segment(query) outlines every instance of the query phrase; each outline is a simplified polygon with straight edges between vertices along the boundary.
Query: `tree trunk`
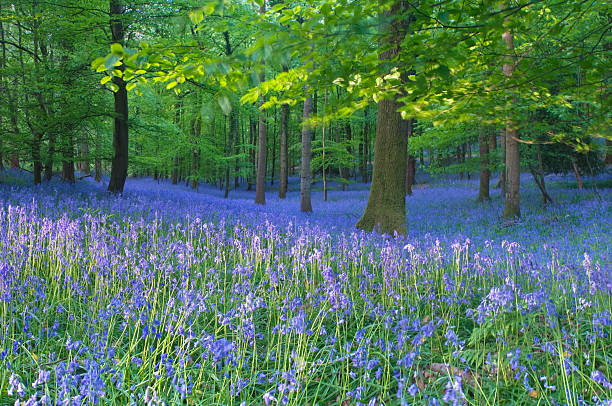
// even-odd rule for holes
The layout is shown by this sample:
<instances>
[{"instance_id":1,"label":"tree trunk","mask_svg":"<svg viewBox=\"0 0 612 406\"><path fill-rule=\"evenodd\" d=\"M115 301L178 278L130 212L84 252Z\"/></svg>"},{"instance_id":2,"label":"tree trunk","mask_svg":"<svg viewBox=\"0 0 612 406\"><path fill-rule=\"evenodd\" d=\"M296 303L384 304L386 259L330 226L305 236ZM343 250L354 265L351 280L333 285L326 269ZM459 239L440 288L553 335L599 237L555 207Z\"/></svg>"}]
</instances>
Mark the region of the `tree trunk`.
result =
<instances>
[{"instance_id":1,"label":"tree trunk","mask_svg":"<svg viewBox=\"0 0 612 406\"><path fill-rule=\"evenodd\" d=\"M505 129L500 129L500 143L501 157L502 169L500 170L500 174L499 179L496 185L496 189L501 187L501 194L503 199L505 199L506 183L506 173L505 169L506 153L506 133Z\"/></svg>"},{"instance_id":2,"label":"tree trunk","mask_svg":"<svg viewBox=\"0 0 612 406\"><path fill-rule=\"evenodd\" d=\"M112 162L108 191L114 193L122 193L124 188L125 182L127 177L128 163L128 101L126 83L121 77L113 76L113 82L119 88L114 94L114 110L115 114L113 132L113 138L114 156ZM113 43L123 43L125 33L121 17L125 10L124 6L117 0L110 0L111 30ZM118 69L124 72L124 64L118 67Z\"/></svg>"},{"instance_id":3,"label":"tree trunk","mask_svg":"<svg viewBox=\"0 0 612 406\"><path fill-rule=\"evenodd\" d=\"M481 133L479 137L480 170L480 177L479 192L477 200L482 201L490 200L490 180L489 157L489 144L490 140L488 140L486 134Z\"/></svg>"},{"instance_id":4,"label":"tree trunk","mask_svg":"<svg viewBox=\"0 0 612 406\"><path fill-rule=\"evenodd\" d=\"M414 176L415 178L414 169L414 163L415 159L409 152L408 148L406 148L407 159L406 170L405 189L406 195L412 195L412 186L414 182ZM413 119L410 119L405 126L406 128L406 140L412 136L414 121Z\"/></svg>"},{"instance_id":5,"label":"tree trunk","mask_svg":"<svg viewBox=\"0 0 612 406\"><path fill-rule=\"evenodd\" d=\"M398 111L402 104L397 101L386 99L378 102L378 109L376 135L374 149L374 166L370 191L367 205L363 215L356 225L360 229L392 234L396 232L400 234L406 234L406 208L405 197L406 191L405 184L407 157L406 128L408 121L402 119L401 115ZM381 29L387 33L386 38L381 39L380 47L385 48L390 45L390 49L386 50L378 56L381 61L391 59L399 53L400 44L405 37L409 20L405 15L407 7L406 2L396 1L385 15L394 17L393 22L388 26L382 26ZM386 1L379 0L381 7Z\"/></svg>"},{"instance_id":6,"label":"tree trunk","mask_svg":"<svg viewBox=\"0 0 612 406\"><path fill-rule=\"evenodd\" d=\"M302 212L312 212L311 197L311 153L312 131L308 121L312 113L312 104L313 100L311 95L308 94L304 102L303 113L302 134L301 165L300 177L301 179L301 196L300 208Z\"/></svg>"},{"instance_id":7,"label":"tree trunk","mask_svg":"<svg viewBox=\"0 0 612 406\"><path fill-rule=\"evenodd\" d=\"M41 159L40 150L42 138L42 134L36 132L34 135L34 139L32 145L33 170L34 184L40 184L42 181L42 172L43 168Z\"/></svg>"},{"instance_id":8,"label":"tree trunk","mask_svg":"<svg viewBox=\"0 0 612 406\"><path fill-rule=\"evenodd\" d=\"M250 154L249 152L250 160L250 170L247 176L247 189L248 191L252 190L253 181L256 176L256 167L255 144L255 138L256 126L255 122L249 113L249 138Z\"/></svg>"},{"instance_id":9,"label":"tree trunk","mask_svg":"<svg viewBox=\"0 0 612 406\"><path fill-rule=\"evenodd\" d=\"M606 139L605 145L606 145L605 164L608 165L612 165L612 140L608 139Z\"/></svg>"},{"instance_id":10,"label":"tree trunk","mask_svg":"<svg viewBox=\"0 0 612 406\"><path fill-rule=\"evenodd\" d=\"M520 217L520 162L518 133L516 124L509 115L506 122L506 155L506 190L503 214L504 218L508 219ZM510 30L504 33L502 37L506 43L506 47L510 55L514 55L514 47L513 32ZM512 77L516 68L514 60L510 58L503 66L503 72L508 80ZM516 103L516 97L507 102Z\"/></svg>"},{"instance_id":11,"label":"tree trunk","mask_svg":"<svg viewBox=\"0 0 612 406\"><path fill-rule=\"evenodd\" d=\"M192 135L191 158L191 169L192 173L191 182L191 189L197 190L199 183L199 173L198 175L199 168L198 163L199 159L199 155L196 146L201 133L201 119L199 116L195 121L192 126Z\"/></svg>"},{"instance_id":12,"label":"tree trunk","mask_svg":"<svg viewBox=\"0 0 612 406\"><path fill-rule=\"evenodd\" d=\"M572 160L572 164L574 172L579 190L583 190L583 185L579 171L576 163L575 160Z\"/></svg>"},{"instance_id":13,"label":"tree trunk","mask_svg":"<svg viewBox=\"0 0 612 406\"><path fill-rule=\"evenodd\" d=\"M362 169L362 183L368 183L368 151L369 147L368 143L369 143L368 137L370 129L368 110L368 106L366 106L364 110L364 117L363 140L363 147L362 166L361 171Z\"/></svg>"},{"instance_id":14,"label":"tree trunk","mask_svg":"<svg viewBox=\"0 0 612 406\"><path fill-rule=\"evenodd\" d=\"M290 112L288 104L284 104L281 106L280 129L280 140L279 169L280 173L279 174L280 179L279 182L279 198L284 199L286 195L288 183L288 128ZM282 68L286 71L286 67Z\"/></svg>"},{"instance_id":15,"label":"tree trunk","mask_svg":"<svg viewBox=\"0 0 612 406\"><path fill-rule=\"evenodd\" d=\"M257 168L256 189L255 204L265 204L265 181L267 165L267 145L266 122L266 117L262 107L265 102L265 97L262 95L260 102L258 138L258 151ZM259 76L260 83L265 82L265 61L262 60L261 64L262 66L262 70ZM265 1L260 5L259 14L261 15L265 14Z\"/></svg>"},{"instance_id":16,"label":"tree trunk","mask_svg":"<svg viewBox=\"0 0 612 406\"><path fill-rule=\"evenodd\" d=\"M272 187L274 181L276 157L276 143L278 126L277 117L277 109L275 105L274 112L274 129L272 133L273 144L272 145L272 154L271 167L270 180L270 184Z\"/></svg>"},{"instance_id":17,"label":"tree trunk","mask_svg":"<svg viewBox=\"0 0 612 406\"><path fill-rule=\"evenodd\" d=\"M267 161L267 141L265 112L261 109L259 113L258 143L257 147L258 149L257 166L256 189L255 204L265 204L265 184ZM262 72L260 76L260 81L264 82L264 73ZM260 104L260 108L264 103L264 99L263 96Z\"/></svg>"},{"instance_id":18,"label":"tree trunk","mask_svg":"<svg viewBox=\"0 0 612 406\"><path fill-rule=\"evenodd\" d=\"M101 147L100 142L101 142L99 133L97 131L96 133L96 139L95 137L96 145L96 150L94 163L95 179L96 182L100 182L102 178L102 170L101 153L100 149Z\"/></svg>"},{"instance_id":19,"label":"tree trunk","mask_svg":"<svg viewBox=\"0 0 612 406\"><path fill-rule=\"evenodd\" d=\"M81 143L81 156L80 171L83 173L88 174L90 173L89 150L89 145L88 143L85 135L83 135Z\"/></svg>"},{"instance_id":20,"label":"tree trunk","mask_svg":"<svg viewBox=\"0 0 612 406\"><path fill-rule=\"evenodd\" d=\"M237 139L238 124L237 121L237 111L233 108L230 113L229 118L229 132L227 150L228 155L228 159L226 163L225 186L224 198L228 198L229 194L230 182L230 168L232 163L229 161L229 157L233 152L233 144L235 139Z\"/></svg>"},{"instance_id":21,"label":"tree trunk","mask_svg":"<svg viewBox=\"0 0 612 406\"><path fill-rule=\"evenodd\" d=\"M62 180L72 183L76 182L75 181L74 154L74 145L73 134L69 131L65 136L66 138L65 143L62 148Z\"/></svg>"}]
</instances>

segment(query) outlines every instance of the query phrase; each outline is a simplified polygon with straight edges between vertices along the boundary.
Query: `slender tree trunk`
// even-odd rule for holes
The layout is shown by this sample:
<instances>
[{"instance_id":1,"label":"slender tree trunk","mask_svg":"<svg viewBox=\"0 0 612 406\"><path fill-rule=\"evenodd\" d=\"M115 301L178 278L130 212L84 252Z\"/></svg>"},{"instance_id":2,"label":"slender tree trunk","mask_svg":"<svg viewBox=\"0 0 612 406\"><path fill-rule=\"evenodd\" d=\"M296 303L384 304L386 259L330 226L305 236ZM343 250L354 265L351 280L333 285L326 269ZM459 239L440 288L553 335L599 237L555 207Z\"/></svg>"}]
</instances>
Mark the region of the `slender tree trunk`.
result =
<instances>
[{"instance_id":1,"label":"slender tree trunk","mask_svg":"<svg viewBox=\"0 0 612 406\"><path fill-rule=\"evenodd\" d=\"M252 190L253 182L256 177L256 165L255 144L255 140L256 124L252 117L249 113L249 142L250 150L249 154L250 158L250 170L247 176L247 189L248 191Z\"/></svg>"},{"instance_id":2,"label":"slender tree trunk","mask_svg":"<svg viewBox=\"0 0 612 406\"><path fill-rule=\"evenodd\" d=\"M172 184L174 185L178 184L179 169L178 166L179 164L178 159L178 155L173 158L171 177Z\"/></svg>"},{"instance_id":3,"label":"slender tree trunk","mask_svg":"<svg viewBox=\"0 0 612 406\"><path fill-rule=\"evenodd\" d=\"M284 199L286 195L288 184L288 127L290 114L289 113L289 106L285 104L281 105L280 132L280 149L279 160L280 158L279 167L280 175L279 188L279 198ZM286 67L282 68L286 71Z\"/></svg>"},{"instance_id":4,"label":"slender tree trunk","mask_svg":"<svg viewBox=\"0 0 612 406\"><path fill-rule=\"evenodd\" d=\"M65 136L66 138L65 143L62 148L62 180L72 183L76 182L75 181L74 154L74 142L72 133L69 131Z\"/></svg>"},{"instance_id":5,"label":"slender tree trunk","mask_svg":"<svg viewBox=\"0 0 612 406\"><path fill-rule=\"evenodd\" d=\"M501 194L503 199L505 199L506 187L506 173L505 169L506 153L506 133L505 129L500 129L500 141L501 159L502 169L501 167L498 183L496 184L496 188L501 188Z\"/></svg>"},{"instance_id":6,"label":"slender tree trunk","mask_svg":"<svg viewBox=\"0 0 612 406\"><path fill-rule=\"evenodd\" d=\"M128 99L126 86L126 82L121 77L113 76L113 83L119 88L114 94L114 110L115 114L113 132L113 138L114 156L112 162L108 191L114 193L122 193L127 176L128 164ZM125 35L123 24L121 18L125 11L125 7L117 0L110 0L110 12L111 20L110 25L113 43L123 43ZM124 70L124 64L117 68L122 71Z\"/></svg>"},{"instance_id":7,"label":"slender tree trunk","mask_svg":"<svg viewBox=\"0 0 612 406\"><path fill-rule=\"evenodd\" d=\"M579 170L575 161L576 160L572 160L572 165L576 179L579 190L583 190L583 185L580 174Z\"/></svg>"},{"instance_id":8,"label":"slender tree trunk","mask_svg":"<svg viewBox=\"0 0 612 406\"><path fill-rule=\"evenodd\" d=\"M312 212L311 197L311 153L312 131L308 121L312 113L312 96L308 95L304 101L302 131L301 168L300 174L301 182L301 198L300 207L302 212Z\"/></svg>"},{"instance_id":9,"label":"slender tree trunk","mask_svg":"<svg viewBox=\"0 0 612 406\"><path fill-rule=\"evenodd\" d=\"M490 200L490 181L489 158L489 141L485 133L481 133L479 137L480 170L480 177L479 192L477 200L482 201Z\"/></svg>"},{"instance_id":10,"label":"slender tree trunk","mask_svg":"<svg viewBox=\"0 0 612 406\"><path fill-rule=\"evenodd\" d=\"M193 125L192 135L191 159L191 170L192 174L191 183L191 189L197 190L199 183L198 173L199 169L198 165L199 155L196 146L201 133L201 118L198 117L195 121Z\"/></svg>"},{"instance_id":11,"label":"slender tree trunk","mask_svg":"<svg viewBox=\"0 0 612 406\"><path fill-rule=\"evenodd\" d=\"M368 138L370 129L369 116L368 111L369 109L367 105L364 110L364 116L363 139L363 146L362 169L361 167L362 175L362 183L368 183L368 164L369 164L368 160L369 140Z\"/></svg>"},{"instance_id":12,"label":"slender tree trunk","mask_svg":"<svg viewBox=\"0 0 612 406\"><path fill-rule=\"evenodd\" d=\"M605 145L606 145L605 164L608 165L612 165L612 140L608 139L606 139Z\"/></svg>"},{"instance_id":13,"label":"slender tree trunk","mask_svg":"<svg viewBox=\"0 0 612 406\"><path fill-rule=\"evenodd\" d=\"M507 117L506 132L506 194L503 217L507 219L511 218L520 217L520 161L518 135L517 126L510 116ZM510 29L503 34L503 38L506 43L506 47L510 55L514 54L514 45L513 34ZM512 58L503 65L503 72L508 80L512 77L516 68L514 60ZM508 102L516 103L516 97Z\"/></svg>"},{"instance_id":14,"label":"slender tree trunk","mask_svg":"<svg viewBox=\"0 0 612 406\"><path fill-rule=\"evenodd\" d=\"M414 178L415 176L414 171L414 167L413 162L415 159L409 152L408 148L406 148L407 159L406 170L405 189L406 195L412 195L412 186L414 182ZM406 125L405 124L406 130L406 140L408 140L412 135L414 123L414 119L410 119Z\"/></svg>"},{"instance_id":15,"label":"slender tree trunk","mask_svg":"<svg viewBox=\"0 0 612 406\"><path fill-rule=\"evenodd\" d=\"M255 203L265 205L265 184L267 160L267 141L265 112L262 109L259 114L258 137L257 175L256 180L256 192ZM264 75L262 72L260 79L263 83L264 79ZM263 96L260 105L260 109L264 102Z\"/></svg>"},{"instance_id":16,"label":"slender tree trunk","mask_svg":"<svg viewBox=\"0 0 612 406\"><path fill-rule=\"evenodd\" d=\"M365 212L357 224L358 228L369 231L374 230L379 232L392 234L396 232L400 234L406 234L406 202L405 198L406 154L406 136L408 121L402 119L401 115L398 111L402 104L392 99L385 99L378 102L378 111L375 143L374 148L374 166L372 178L372 183ZM397 1L385 15L395 17L394 21L388 26L381 27L387 34L386 38L381 39L381 48L390 45L390 49L386 50L379 55L381 62L391 58L398 54L400 45L406 34L408 21L405 17L407 6L406 2ZM384 0L379 0L382 7Z\"/></svg>"},{"instance_id":17,"label":"slender tree trunk","mask_svg":"<svg viewBox=\"0 0 612 406\"><path fill-rule=\"evenodd\" d=\"M238 118L236 109L232 109L229 116L229 135L228 144L227 148L228 154L232 154L234 141L237 137L238 126L237 119ZM228 159L226 167L225 188L224 198L228 198L229 194L230 182L230 171L231 163Z\"/></svg>"},{"instance_id":18,"label":"slender tree trunk","mask_svg":"<svg viewBox=\"0 0 612 406\"><path fill-rule=\"evenodd\" d=\"M101 138L98 132L96 130L95 142L96 140L96 150L94 163L95 179L96 182L100 182L102 178L102 172L101 149Z\"/></svg>"},{"instance_id":19,"label":"slender tree trunk","mask_svg":"<svg viewBox=\"0 0 612 406\"><path fill-rule=\"evenodd\" d=\"M265 97L261 96L259 117L258 140L258 153L257 168L256 189L255 204L265 204L265 182L267 163L267 149L266 118L265 113L262 108L262 107L265 102ZM262 60L262 70L259 76L260 83L265 81L265 61ZM265 0L260 7L259 14L261 15L265 14Z\"/></svg>"},{"instance_id":20,"label":"slender tree trunk","mask_svg":"<svg viewBox=\"0 0 612 406\"><path fill-rule=\"evenodd\" d=\"M274 130L272 133L273 142L272 149L271 171L270 180L270 185L272 186L274 181L276 157L276 143L278 127L277 114L277 109L275 106L274 111Z\"/></svg>"},{"instance_id":21,"label":"slender tree trunk","mask_svg":"<svg viewBox=\"0 0 612 406\"><path fill-rule=\"evenodd\" d=\"M86 174L90 173L89 150L89 145L85 134L82 136L81 147L81 158L80 171Z\"/></svg>"}]
</instances>

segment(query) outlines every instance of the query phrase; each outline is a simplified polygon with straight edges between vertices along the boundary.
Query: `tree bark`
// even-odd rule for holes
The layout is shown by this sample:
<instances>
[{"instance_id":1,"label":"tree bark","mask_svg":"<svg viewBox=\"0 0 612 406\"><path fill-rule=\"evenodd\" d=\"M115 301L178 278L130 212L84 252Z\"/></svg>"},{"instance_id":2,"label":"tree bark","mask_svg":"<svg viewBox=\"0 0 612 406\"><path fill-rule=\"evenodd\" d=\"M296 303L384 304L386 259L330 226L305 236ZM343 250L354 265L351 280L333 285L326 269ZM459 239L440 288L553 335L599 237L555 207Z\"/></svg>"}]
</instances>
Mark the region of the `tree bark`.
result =
<instances>
[{"instance_id":1,"label":"tree bark","mask_svg":"<svg viewBox=\"0 0 612 406\"><path fill-rule=\"evenodd\" d=\"M237 111L233 108L230 113L229 118L229 133L227 149L227 154L228 159L226 163L226 167L225 186L224 198L228 198L229 194L230 182L230 168L232 164L229 159L229 157L233 152L233 144L235 139L237 139L238 124L237 121L238 117L237 115Z\"/></svg>"},{"instance_id":2,"label":"tree bark","mask_svg":"<svg viewBox=\"0 0 612 406\"><path fill-rule=\"evenodd\" d=\"M364 116L363 139L363 145L362 168L361 167L362 174L362 182L367 184L369 179L368 176L368 158L369 142L368 138L370 129L368 109L367 105L364 110Z\"/></svg>"},{"instance_id":3,"label":"tree bark","mask_svg":"<svg viewBox=\"0 0 612 406\"><path fill-rule=\"evenodd\" d=\"M509 114L506 121L505 143L506 147L506 188L503 217L507 219L515 218L520 216L520 161L518 135L517 126ZM512 30L507 30L502 37L506 44L506 48L511 56L514 54L514 42ZM503 66L503 73L508 81L513 75L516 67L513 59L509 59ZM510 102L513 104L517 102L515 97Z\"/></svg>"},{"instance_id":4,"label":"tree bark","mask_svg":"<svg viewBox=\"0 0 612 406\"><path fill-rule=\"evenodd\" d=\"M261 108L265 102L265 97L262 96L260 102L258 138L258 152L257 167L256 190L255 203L265 205L265 181L267 165L267 145L266 122L265 112ZM265 81L265 61L262 60L262 70L259 76L260 83ZM261 6L259 12L260 15L265 14L265 0Z\"/></svg>"},{"instance_id":5,"label":"tree bark","mask_svg":"<svg viewBox=\"0 0 612 406\"><path fill-rule=\"evenodd\" d=\"M407 160L406 168L406 172L405 187L406 195L412 195L412 185L414 184L415 172L414 174L415 164L415 159L409 152L408 148L406 148ZM406 140L412 136L414 120L410 118L404 126L406 127Z\"/></svg>"},{"instance_id":6,"label":"tree bark","mask_svg":"<svg viewBox=\"0 0 612 406\"><path fill-rule=\"evenodd\" d=\"M251 115L249 113L249 142L250 150L249 154L250 160L250 170L247 176L247 189L248 191L252 190L253 182L256 177L256 166L255 141L256 124Z\"/></svg>"},{"instance_id":7,"label":"tree bark","mask_svg":"<svg viewBox=\"0 0 612 406\"><path fill-rule=\"evenodd\" d=\"M490 180L489 157L489 146L490 139L487 139L487 134L481 133L479 137L480 170L480 175L479 192L477 200L482 201L490 200Z\"/></svg>"},{"instance_id":8,"label":"tree bark","mask_svg":"<svg viewBox=\"0 0 612 406\"><path fill-rule=\"evenodd\" d=\"M114 94L114 110L115 114L113 132L113 138L114 156L112 162L108 191L114 193L122 193L127 176L128 164L128 98L127 94L126 83L122 78L115 76L112 81L119 88ZM110 9L111 21L110 25L113 43L123 43L125 35L123 24L121 18L125 11L124 6L117 0L110 0ZM117 68L122 71L124 70L124 64Z\"/></svg>"},{"instance_id":9,"label":"tree bark","mask_svg":"<svg viewBox=\"0 0 612 406\"><path fill-rule=\"evenodd\" d=\"M405 178L406 174L406 152L407 148L405 128L406 122L398 111L402 104L395 100L384 99L379 101L378 108L376 135L374 150L374 166L370 191L367 205L364 213L356 226L361 229L369 231L375 230L381 233L393 233L406 234ZM381 47L391 45L390 49L383 52L378 56L381 61L391 59L398 54L400 45L407 30L407 20L404 15L407 7L406 3L402 1L396 1L386 15L395 17L390 26L380 27L387 35L381 41ZM379 0L381 6L386 2Z\"/></svg>"},{"instance_id":10,"label":"tree bark","mask_svg":"<svg viewBox=\"0 0 612 406\"><path fill-rule=\"evenodd\" d=\"M290 111L288 104L284 104L281 106L280 129L280 143L279 166L279 198L284 199L286 195L288 183L288 128ZM288 70L285 66L283 69Z\"/></svg>"},{"instance_id":11,"label":"tree bark","mask_svg":"<svg viewBox=\"0 0 612 406\"><path fill-rule=\"evenodd\" d=\"M312 131L308 121L312 113L312 96L308 94L304 102L303 112L302 135L301 164L300 177L301 179L300 208L302 212L312 212L311 197L311 153Z\"/></svg>"},{"instance_id":12,"label":"tree bark","mask_svg":"<svg viewBox=\"0 0 612 406\"><path fill-rule=\"evenodd\" d=\"M90 173L89 150L89 145L85 134L82 136L81 145L81 156L80 171L86 174Z\"/></svg>"}]
</instances>

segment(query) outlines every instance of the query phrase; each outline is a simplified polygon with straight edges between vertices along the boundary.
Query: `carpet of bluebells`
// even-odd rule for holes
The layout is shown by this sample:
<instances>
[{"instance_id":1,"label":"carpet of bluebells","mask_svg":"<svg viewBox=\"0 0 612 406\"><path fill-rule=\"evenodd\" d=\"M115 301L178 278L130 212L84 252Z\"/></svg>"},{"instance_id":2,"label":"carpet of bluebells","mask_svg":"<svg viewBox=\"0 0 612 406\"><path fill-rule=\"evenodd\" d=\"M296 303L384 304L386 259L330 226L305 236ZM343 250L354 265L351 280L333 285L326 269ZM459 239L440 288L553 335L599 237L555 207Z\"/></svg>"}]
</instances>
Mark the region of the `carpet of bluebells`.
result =
<instances>
[{"instance_id":1,"label":"carpet of bluebells","mask_svg":"<svg viewBox=\"0 0 612 406\"><path fill-rule=\"evenodd\" d=\"M0 188L0 404L19 405L344 405L612 405L612 188L576 190L566 178L548 178L555 204L543 209L536 187L524 178L522 221L503 222L498 189L491 203L476 203L476 182L433 181L416 187L408 202L408 236L383 236L361 232L353 227L367 203L367 186L351 185L347 191L331 190L325 203L319 190L313 193L314 214L299 213L299 193L295 179L285 202L269 192L267 206L254 206L252 192L235 191L227 201L218 190L205 185L196 192L179 185L145 179L128 179L124 197L108 196L103 185L85 180L71 186L56 182L34 187L17 175L5 175Z\"/></svg>"}]
</instances>

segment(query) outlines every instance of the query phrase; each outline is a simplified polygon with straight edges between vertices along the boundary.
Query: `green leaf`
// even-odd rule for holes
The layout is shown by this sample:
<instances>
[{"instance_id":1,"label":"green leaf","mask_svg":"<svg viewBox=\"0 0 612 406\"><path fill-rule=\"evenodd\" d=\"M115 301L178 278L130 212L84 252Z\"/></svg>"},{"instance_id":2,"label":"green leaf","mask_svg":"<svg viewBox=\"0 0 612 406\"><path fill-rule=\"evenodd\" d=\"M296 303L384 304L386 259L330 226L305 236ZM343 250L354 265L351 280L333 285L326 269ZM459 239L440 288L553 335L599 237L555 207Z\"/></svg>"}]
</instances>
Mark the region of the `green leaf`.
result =
<instances>
[{"instance_id":1,"label":"green leaf","mask_svg":"<svg viewBox=\"0 0 612 406\"><path fill-rule=\"evenodd\" d=\"M202 9L200 8L199 8L190 12L189 13L189 17L191 21L194 25L198 25L204 18L204 14Z\"/></svg>"},{"instance_id":2,"label":"green leaf","mask_svg":"<svg viewBox=\"0 0 612 406\"><path fill-rule=\"evenodd\" d=\"M112 77L114 76L106 76L102 78L100 82L103 85L107 83L112 80Z\"/></svg>"},{"instance_id":3,"label":"green leaf","mask_svg":"<svg viewBox=\"0 0 612 406\"><path fill-rule=\"evenodd\" d=\"M178 85L178 82L174 81L171 82L166 85L166 90L169 90L173 88Z\"/></svg>"},{"instance_id":4,"label":"green leaf","mask_svg":"<svg viewBox=\"0 0 612 406\"><path fill-rule=\"evenodd\" d=\"M92 68L97 70L100 66L104 66L104 65L106 58L102 57L99 57L92 61L91 67L92 65Z\"/></svg>"},{"instance_id":5,"label":"green leaf","mask_svg":"<svg viewBox=\"0 0 612 406\"><path fill-rule=\"evenodd\" d=\"M119 90L119 86L114 83L111 82L109 86L110 86L110 87L113 92L117 92Z\"/></svg>"},{"instance_id":6,"label":"green leaf","mask_svg":"<svg viewBox=\"0 0 612 406\"><path fill-rule=\"evenodd\" d=\"M449 13L446 11L442 11L437 15L437 19L444 24L447 25L450 19Z\"/></svg>"},{"instance_id":7,"label":"green leaf","mask_svg":"<svg viewBox=\"0 0 612 406\"><path fill-rule=\"evenodd\" d=\"M208 3L203 7L203 9L205 14L207 15L211 15L215 12L216 6L216 2L212 1Z\"/></svg>"},{"instance_id":8,"label":"green leaf","mask_svg":"<svg viewBox=\"0 0 612 406\"><path fill-rule=\"evenodd\" d=\"M124 52L122 45L118 43L114 43L110 45L111 50L111 54L113 55L122 56Z\"/></svg>"},{"instance_id":9,"label":"green leaf","mask_svg":"<svg viewBox=\"0 0 612 406\"><path fill-rule=\"evenodd\" d=\"M130 91L136 87L137 86L137 82L132 82L128 84L127 84L126 88L129 92Z\"/></svg>"},{"instance_id":10,"label":"green leaf","mask_svg":"<svg viewBox=\"0 0 612 406\"><path fill-rule=\"evenodd\" d=\"M116 66L120 60L120 57L116 55L111 55L106 58L104 65L107 70L109 70Z\"/></svg>"}]
</instances>

